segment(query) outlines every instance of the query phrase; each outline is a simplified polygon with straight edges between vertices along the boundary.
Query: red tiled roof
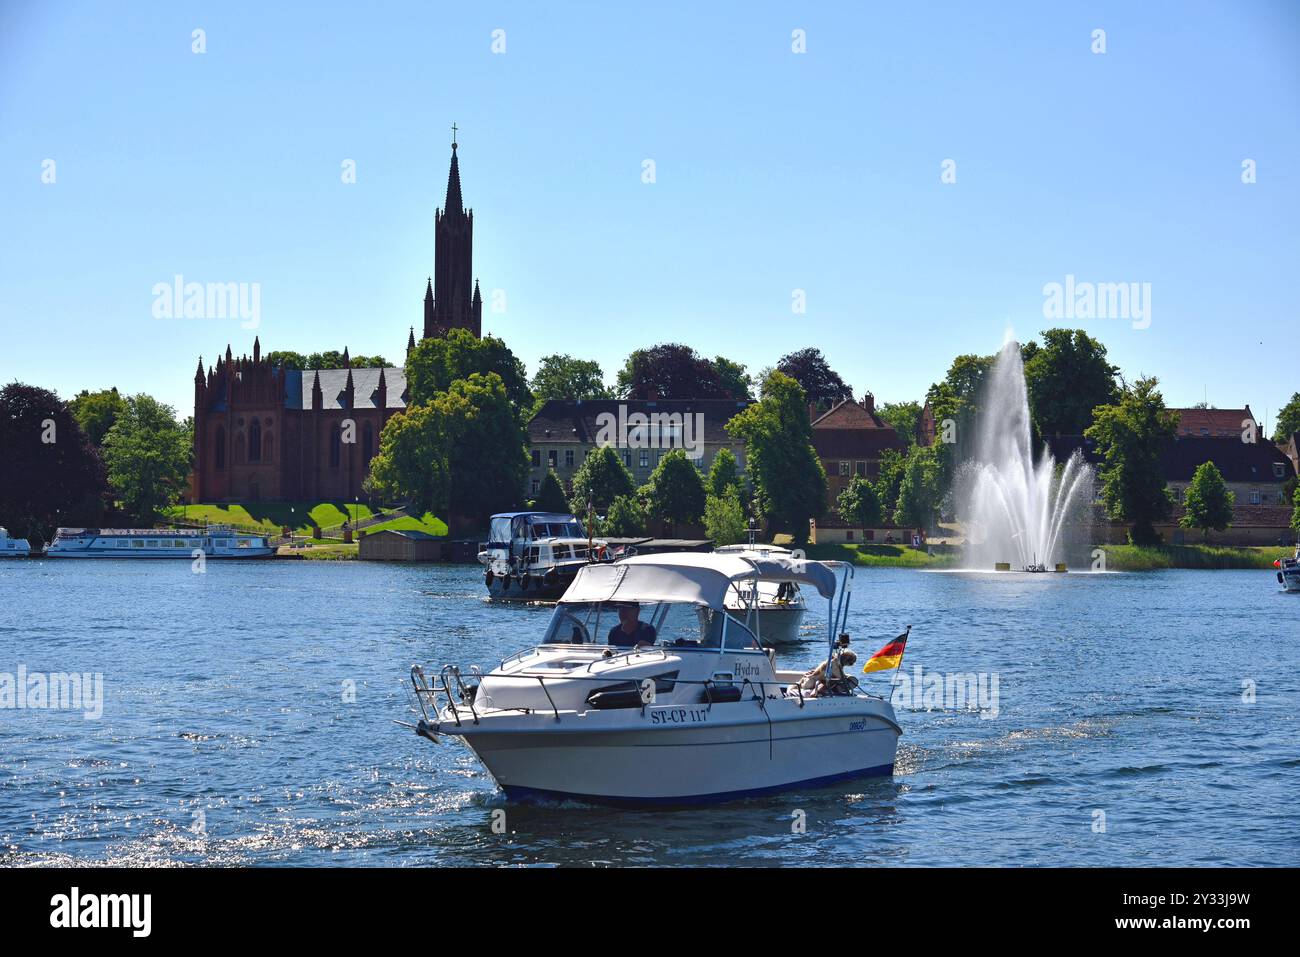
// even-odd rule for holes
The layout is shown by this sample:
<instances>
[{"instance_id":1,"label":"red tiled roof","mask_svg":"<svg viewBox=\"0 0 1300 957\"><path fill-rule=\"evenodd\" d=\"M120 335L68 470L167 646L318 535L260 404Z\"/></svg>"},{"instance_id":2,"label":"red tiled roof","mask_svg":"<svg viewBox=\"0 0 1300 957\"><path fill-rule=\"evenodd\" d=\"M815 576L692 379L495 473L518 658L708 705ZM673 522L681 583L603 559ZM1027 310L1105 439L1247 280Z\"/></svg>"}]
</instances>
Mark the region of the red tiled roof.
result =
<instances>
[{"instance_id":1,"label":"red tiled roof","mask_svg":"<svg viewBox=\"0 0 1300 957\"><path fill-rule=\"evenodd\" d=\"M1179 413L1178 434L1183 435L1203 436L1240 436L1243 430L1243 420L1256 421L1248 406L1240 409L1202 409L1196 408L1171 410Z\"/></svg>"}]
</instances>

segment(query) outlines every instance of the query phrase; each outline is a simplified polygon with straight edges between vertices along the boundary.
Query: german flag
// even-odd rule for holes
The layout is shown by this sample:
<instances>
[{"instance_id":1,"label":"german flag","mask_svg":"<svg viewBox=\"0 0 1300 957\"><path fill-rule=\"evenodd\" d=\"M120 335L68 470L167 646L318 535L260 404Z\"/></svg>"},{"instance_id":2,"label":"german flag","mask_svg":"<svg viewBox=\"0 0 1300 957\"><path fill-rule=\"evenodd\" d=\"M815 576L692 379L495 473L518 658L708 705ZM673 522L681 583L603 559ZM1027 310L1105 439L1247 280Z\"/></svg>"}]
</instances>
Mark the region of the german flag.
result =
<instances>
[{"instance_id":1,"label":"german flag","mask_svg":"<svg viewBox=\"0 0 1300 957\"><path fill-rule=\"evenodd\" d=\"M910 632L910 625L905 632L884 646L867 661L862 672L869 673L876 671L893 669L900 665L904 654L906 642Z\"/></svg>"}]
</instances>

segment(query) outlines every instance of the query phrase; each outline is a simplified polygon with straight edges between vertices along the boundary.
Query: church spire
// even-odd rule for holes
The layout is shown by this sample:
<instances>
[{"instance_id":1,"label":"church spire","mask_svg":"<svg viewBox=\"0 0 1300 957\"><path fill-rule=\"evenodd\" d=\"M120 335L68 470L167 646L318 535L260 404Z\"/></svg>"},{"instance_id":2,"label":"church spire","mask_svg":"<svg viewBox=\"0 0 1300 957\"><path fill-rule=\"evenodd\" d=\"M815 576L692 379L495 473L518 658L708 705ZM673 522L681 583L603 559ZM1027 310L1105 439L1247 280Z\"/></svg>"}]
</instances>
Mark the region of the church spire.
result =
<instances>
[{"instance_id":1,"label":"church spire","mask_svg":"<svg viewBox=\"0 0 1300 957\"><path fill-rule=\"evenodd\" d=\"M416 341L414 335L413 325L410 330L407 346L407 355L409 355L414 349L416 345Z\"/></svg>"},{"instance_id":2,"label":"church spire","mask_svg":"<svg viewBox=\"0 0 1300 957\"><path fill-rule=\"evenodd\" d=\"M253 348L253 363L256 364L260 361L260 341L259 337L255 335L255 340Z\"/></svg>"},{"instance_id":3,"label":"church spire","mask_svg":"<svg viewBox=\"0 0 1300 957\"><path fill-rule=\"evenodd\" d=\"M457 154L457 145L455 141L455 127L453 123L453 133L452 154L444 210L445 214L463 213L464 207L459 172Z\"/></svg>"},{"instance_id":4,"label":"church spire","mask_svg":"<svg viewBox=\"0 0 1300 957\"><path fill-rule=\"evenodd\" d=\"M343 360L345 368L351 370L351 361L348 348L346 345L343 355Z\"/></svg>"}]
</instances>

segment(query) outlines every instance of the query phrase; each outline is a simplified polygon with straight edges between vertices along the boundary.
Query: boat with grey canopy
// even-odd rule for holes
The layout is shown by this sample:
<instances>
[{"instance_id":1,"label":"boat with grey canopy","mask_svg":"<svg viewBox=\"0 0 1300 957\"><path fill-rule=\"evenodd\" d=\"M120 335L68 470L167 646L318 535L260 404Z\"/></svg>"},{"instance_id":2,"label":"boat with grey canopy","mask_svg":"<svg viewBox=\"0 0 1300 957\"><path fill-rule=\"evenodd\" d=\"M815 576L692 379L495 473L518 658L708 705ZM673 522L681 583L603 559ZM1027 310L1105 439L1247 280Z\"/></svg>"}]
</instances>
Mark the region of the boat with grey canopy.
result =
<instances>
[{"instance_id":1,"label":"boat with grey canopy","mask_svg":"<svg viewBox=\"0 0 1300 957\"><path fill-rule=\"evenodd\" d=\"M714 801L862 776L892 774L900 728L889 700L858 690L856 680L844 676L841 659L853 568L846 564L668 552L583 567L556 606L541 643L510 656L489 671L446 665L434 672L412 667L412 685L422 717L411 728L432 742L453 735L470 747L510 798L559 797L617 804L677 804ZM827 601L827 680L810 684L805 673L777 669L774 651L762 649L753 631L725 607L731 588L775 574L786 575Z\"/></svg>"}]
</instances>

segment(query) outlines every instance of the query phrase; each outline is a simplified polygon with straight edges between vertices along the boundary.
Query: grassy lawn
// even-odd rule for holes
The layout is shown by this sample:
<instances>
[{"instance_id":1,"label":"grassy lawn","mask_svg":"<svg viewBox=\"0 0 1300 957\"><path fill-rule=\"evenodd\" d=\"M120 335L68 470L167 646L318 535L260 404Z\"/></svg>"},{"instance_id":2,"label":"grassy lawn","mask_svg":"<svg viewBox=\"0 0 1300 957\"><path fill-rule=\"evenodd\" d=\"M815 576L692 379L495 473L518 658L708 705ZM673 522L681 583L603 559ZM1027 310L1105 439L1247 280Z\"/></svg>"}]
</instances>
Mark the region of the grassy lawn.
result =
<instances>
[{"instance_id":1,"label":"grassy lawn","mask_svg":"<svg viewBox=\"0 0 1300 957\"><path fill-rule=\"evenodd\" d=\"M357 559L359 554L359 548L357 544L344 544L340 542L330 542L321 544L313 543L309 548L294 548L282 547L280 554L298 556L307 560L344 560Z\"/></svg>"},{"instance_id":2,"label":"grassy lawn","mask_svg":"<svg viewBox=\"0 0 1300 957\"><path fill-rule=\"evenodd\" d=\"M430 513L426 513L420 520L410 516L402 517L367 527L364 531L369 534L384 530L411 530L425 532L432 535L445 536L448 532L447 524Z\"/></svg>"},{"instance_id":3,"label":"grassy lawn","mask_svg":"<svg viewBox=\"0 0 1300 957\"><path fill-rule=\"evenodd\" d=\"M250 528L257 528L276 535L286 525L299 535L308 533L313 521L322 528L331 528L341 525L343 521L364 520L375 514L368 505L340 502L282 502L284 503L204 504L174 507L167 512L171 521L192 523L227 524ZM413 523L407 526L437 534L446 534L446 525L434 516L426 514L422 520L403 518L393 521ZM375 528L386 528L394 523L384 523Z\"/></svg>"},{"instance_id":4,"label":"grassy lawn","mask_svg":"<svg viewBox=\"0 0 1300 957\"><path fill-rule=\"evenodd\" d=\"M1271 569L1275 559L1294 554L1291 547L1274 546L1260 547L1235 547L1191 544L1186 545L1135 546L1131 545L1101 545L1105 552L1107 569L1114 571L1135 571L1168 568L1214 569Z\"/></svg>"}]
</instances>

